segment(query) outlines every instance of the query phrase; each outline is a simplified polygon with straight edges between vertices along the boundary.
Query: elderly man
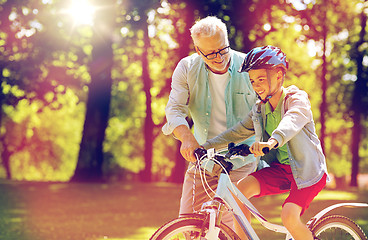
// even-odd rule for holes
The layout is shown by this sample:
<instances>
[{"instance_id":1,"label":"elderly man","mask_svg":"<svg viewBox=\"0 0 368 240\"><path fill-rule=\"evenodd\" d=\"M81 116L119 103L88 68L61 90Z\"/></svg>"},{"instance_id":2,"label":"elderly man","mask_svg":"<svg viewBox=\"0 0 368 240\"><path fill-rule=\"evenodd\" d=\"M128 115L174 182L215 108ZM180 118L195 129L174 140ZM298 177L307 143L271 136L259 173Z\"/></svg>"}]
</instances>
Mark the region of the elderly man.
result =
<instances>
[{"instance_id":1,"label":"elderly man","mask_svg":"<svg viewBox=\"0 0 368 240\"><path fill-rule=\"evenodd\" d=\"M165 110L167 121L162 130L165 135L173 134L181 143L180 151L183 157L190 162L185 176L181 198L179 215L187 214L200 209L203 202L207 201L208 197L199 181L200 177L195 175L194 164L196 160L194 156L194 150L211 138L231 127L244 118L255 104L257 97L253 90L247 73L238 73L246 54L232 50L229 45L227 29L225 24L218 18L210 16L196 22L190 30L196 53L182 59L178 64L173 74L169 100ZM233 162L235 170L231 172L231 179L234 183L257 169L254 156L249 156L242 160ZM215 191L217 184L218 176L206 176L209 184ZM225 213L223 220L228 226L233 227L233 220L230 213ZM194 133L189 129L189 125L185 118L190 115L193 121ZM250 146L254 141L254 137L246 141ZM193 192L193 184L196 179L197 183Z\"/></svg>"}]
</instances>

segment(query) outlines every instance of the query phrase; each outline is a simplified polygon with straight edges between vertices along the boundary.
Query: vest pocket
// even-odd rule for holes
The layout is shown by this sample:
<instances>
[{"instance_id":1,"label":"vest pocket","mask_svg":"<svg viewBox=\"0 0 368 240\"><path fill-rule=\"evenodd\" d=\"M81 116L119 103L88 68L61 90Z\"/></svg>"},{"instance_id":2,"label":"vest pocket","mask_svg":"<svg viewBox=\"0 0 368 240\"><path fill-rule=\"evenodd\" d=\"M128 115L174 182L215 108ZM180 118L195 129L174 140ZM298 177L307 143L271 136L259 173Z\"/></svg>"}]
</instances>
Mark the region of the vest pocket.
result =
<instances>
[{"instance_id":1,"label":"vest pocket","mask_svg":"<svg viewBox=\"0 0 368 240\"><path fill-rule=\"evenodd\" d=\"M250 94L243 93L241 92L237 92L236 94L235 92L235 97L233 105L234 112L234 116L236 116L237 120L238 121L239 121L243 120L250 111L252 106L252 104L250 103L253 98Z\"/></svg>"}]
</instances>

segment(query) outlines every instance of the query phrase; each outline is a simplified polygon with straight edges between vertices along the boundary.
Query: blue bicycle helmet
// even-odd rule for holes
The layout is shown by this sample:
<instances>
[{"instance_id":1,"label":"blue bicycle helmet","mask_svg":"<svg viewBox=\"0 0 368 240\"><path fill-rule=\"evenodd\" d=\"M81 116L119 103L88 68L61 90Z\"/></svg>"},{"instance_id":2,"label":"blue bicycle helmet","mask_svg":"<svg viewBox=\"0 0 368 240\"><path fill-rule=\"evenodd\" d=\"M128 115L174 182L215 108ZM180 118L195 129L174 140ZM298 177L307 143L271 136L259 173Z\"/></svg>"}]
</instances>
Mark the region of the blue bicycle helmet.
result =
<instances>
[{"instance_id":1,"label":"blue bicycle helmet","mask_svg":"<svg viewBox=\"0 0 368 240\"><path fill-rule=\"evenodd\" d=\"M247 72L252 69L266 69L267 73L267 80L270 87L270 91L265 99L262 99L257 93L257 97L264 103L265 103L274 95L276 91L271 91L271 84L269 74L269 69L274 69L280 67L286 72L288 68L288 62L286 59L286 55L278 48L270 45L268 46L258 47L251 50L247 55L239 71L240 72Z\"/></svg>"},{"instance_id":2,"label":"blue bicycle helmet","mask_svg":"<svg viewBox=\"0 0 368 240\"><path fill-rule=\"evenodd\" d=\"M264 68L269 69L278 67L282 67L285 71L288 69L288 62L286 59L286 55L279 48L272 46L268 46L258 47L251 50L247 55L239 71L240 72L247 72L252 69L259 69Z\"/></svg>"}]
</instances>

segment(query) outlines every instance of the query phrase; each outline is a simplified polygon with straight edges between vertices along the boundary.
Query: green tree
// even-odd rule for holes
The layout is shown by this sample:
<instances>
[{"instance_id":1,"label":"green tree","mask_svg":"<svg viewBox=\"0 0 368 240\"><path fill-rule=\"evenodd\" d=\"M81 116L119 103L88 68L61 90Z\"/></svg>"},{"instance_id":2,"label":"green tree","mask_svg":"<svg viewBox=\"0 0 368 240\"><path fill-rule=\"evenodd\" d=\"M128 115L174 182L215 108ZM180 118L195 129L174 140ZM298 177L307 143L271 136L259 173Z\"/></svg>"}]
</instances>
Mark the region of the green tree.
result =
<instances>
[{"instance_id":1,"label":"green tree","mask_svg":"<svg viewBox=\"0 0 368 240\"><path fill-rule=\"evenodd\" d=\"M316 46L321 48L316 55L321 58L320 65L322 70L318 72L323 92L320 111L321 140L323 144L331 172L339 179L343 180L348 173L348 168L346 166L352 164L352 185L356 185L357 166L359 166L359 150L361 145L360 140L362 135L360 119L364 110L361 105L357 107L355 97L365 99L359 92L353 92L354 87L350 80L346 81L351 76L357 76L356 71L351 68L357 68L349 63L349 58L356 59L355 61L359 62L359 60L353 46L360 45L357 41L355 36L359 35L356 30L367 20L358 23L359 15L356 11L362 5L362 1L319 1L306 5L304 10L300 11L301 21L307 26L309 33L305 33L308 42L312 40ZM364 84L359 86L364 92ZM345 144L351 141L351 145ZM359 54L364 54L364 51Z\"/></svg>"},{"instance_id":2,"label":"green tree","mask_svg":"<svg viewBox=\"0 0 368 240\"><path fill-rule=\"evenodd\" d=\"M363 117L368 117L368 74L367 76L368 71L367 64L364 64L364 58L367 58L368 52L368 46L366 46L367 40L367 34L366 30L367 22L367 17L366 12L368 9L367 1L364 1L364 6L361 11L359 19L360 21L360 30L358 33L359 37L356 43L352 47L350 55L352 59L356 64L356 74L357 78L354 84L354 88L351 107L350 108L352 111L352 117L354 125L352 131L352 140L351 144L352 152L352 165L351 180L350 185L355 187L358 186L357 175L358 177L359 169L360 157L359 150L362 145L362 132L366 132L368 130L363 131Z\"/></svg>"},{"instance_id":3,"label":"green tree","mask_svg":"<svg viewBox=\"0 0 368 240\"><path fill-rule=\"evenodd\" d=\"M105 131L107 127L109 117L112 81L111 74L113 63L113 58L112 39L115 28L115 23L116 19L115 15L114 1L95 2L96 12L93 29L92 54L92 58L89 67L89 72L91 76L91 81L88 86L88 98L86 106L86 113L82 140L81 142L77 166L72 181L101 181L103 178L103 168L102 170L104 156L103 151L103 144L105 137Z\"/></svg>"},{"instance_id":4,"label":"green tree","mask_svg":"<svg viewBox=\"0 0 368 240\"><path fill-rule=\"evenodd\" d=\"M332 36L344 29L345 25L337 22L340 17L346 17L346 9L343 9L344 2L338 3L336 5L335 1L322 1L314 4L310 4L298 13L301 17L302 21L305 26L308 26L305 35L308 40L312 40L316 42L321 42L321 51L317 54L321 54L321 71L319 72L319 76L322 92L322 97L319 110L320 110L320 116L319 120L320 124L320 137L322 148L325 149L326 127L326 119L328 112L328 108L327 91L329 86L329 82L333 81L331 78L331 73L330 60L326 58L330 50L329 45L332 41Z\"/></svg>"},{"instance_id":5,"label":"green tree","mask_svg":"<svg viewBox=\"0 0 368 240\"><path fill-rule=\"evenodd\" d=\"M150 181L152 172L157 173L161 167L166 168L162 163L168 161L164 154L155 148L161 149L164 145L155 141L160 132L160 128L163 124L164 110L164 103L161 90L164 86L168 68L173 64L167 60L171 57L169 43L171 39L166 39L170 30L166 23L158 20L158 11L166 11L158 1L141 1L119 6L120 11L122 41L116 44L114 76L114 88L112 96L112 112L107 133L107 141L105 145L105 151L110 156L107 165L113 166L117 164L138 175L142 181ZM125 125L118 134L113 130L113 126L121 126Z\"/></svg>"},{"instance_id":6,"label":"green tree","mask_svg":"<svg viewBox=\"0 0 368 240\"><path fill-rule=\"evenodd\" d=\"M61 164L61 151L57 150L60 146L58 141L52 142L51 137L40 136L39 128L34 127L35 116L46 111L56 111L61 109L64 100L60 98L69 91L69 87L75 88L76 84L71 75L76 74L83 53L76 51L70 51L67 55L65 52L66 46L64 37L59 35L62 28L56 24L61 23L52 13L55 9L49 4L31 0L27 1L2 1L0 9L1 14L0 29L0 70L1 78L0 91L1 109L0 114L1 136L1 156L7 178L12 178L12 172L19 172L11 169L12 162L20 158L20 153L27 153L30 157L28 162L22 165L25 169L46 164L52 165L57 169ZM33 155L39 153L36 149L52 144L48 151L44 151L49 156L41 160ZM73 61L75 68L71 69L69 64ZM38 111L24 111L27 107ZM18 111L24 113L19 117ZM20 131L17 136L13 133Z\"/></svg>"}]
</instances>

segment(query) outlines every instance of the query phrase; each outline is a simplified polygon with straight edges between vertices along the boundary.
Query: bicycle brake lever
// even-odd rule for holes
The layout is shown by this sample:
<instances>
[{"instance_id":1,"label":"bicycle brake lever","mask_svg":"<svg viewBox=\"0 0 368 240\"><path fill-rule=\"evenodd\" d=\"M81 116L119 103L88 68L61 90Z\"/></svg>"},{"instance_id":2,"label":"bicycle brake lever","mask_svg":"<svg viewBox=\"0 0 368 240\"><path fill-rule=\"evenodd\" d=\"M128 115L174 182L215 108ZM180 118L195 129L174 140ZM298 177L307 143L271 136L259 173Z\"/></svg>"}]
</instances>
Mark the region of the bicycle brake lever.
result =
<instances>
[{"instance_id":1,"label":"bicycle brake lever","mask_svg":"<svg viewBox=\"0 0 368 240\"><path fill-rule=\"evenodd\" d=\"M237 146L231 145L230 145L231 143L230 142L229 146L234 146L228 149L228 153L226 153L225 157L229 159L230 159L231 156L236 155L246 156L252 153L250 152L249 147L249 146L245 144L241 144Z\"/></svg>"},{"instance_id":2,"label":"bicycle brake lever","mask_svg":"<svg viewBox=\"0 0 368 240\"><path fill-rule=\"evenodd\" d=\"M271 150L267 147L266 147L262 149L262 151L264 154L268 154L270 151Z\"/></svg>"},{"instance_id":3,"label":"bicycle brake lever","mask_svg":"<svg viewBox=\"0 0 368 240\"><path fill-rule=\"evenodd\" d=\"M198 159L200 159L205 155L207 154L207 150L203 148L198 148L194 150L194 155L197 155L198 157Z\"/></svg>"}]
</instances>

